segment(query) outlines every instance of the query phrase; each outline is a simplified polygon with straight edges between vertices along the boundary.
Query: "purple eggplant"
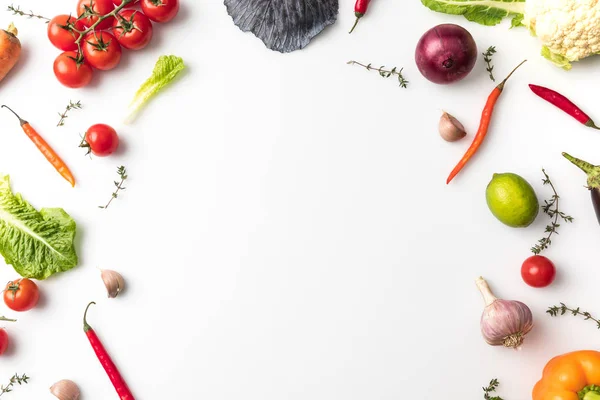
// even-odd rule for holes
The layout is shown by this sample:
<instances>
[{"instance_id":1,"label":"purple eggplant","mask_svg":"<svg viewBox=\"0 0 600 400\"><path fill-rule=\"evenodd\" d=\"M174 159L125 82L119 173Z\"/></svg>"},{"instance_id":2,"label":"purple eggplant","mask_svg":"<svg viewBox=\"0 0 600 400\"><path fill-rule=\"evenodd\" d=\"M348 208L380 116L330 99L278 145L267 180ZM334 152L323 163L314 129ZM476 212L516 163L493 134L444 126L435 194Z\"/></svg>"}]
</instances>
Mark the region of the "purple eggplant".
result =
<instances>
[{"instance_id":1,"label":"purple eggplant","mask_svg":"<svg viewBox=\"0 0 600 400\"><path fill-rule=\"evenodd\" d=\"M570 161L586 173L588 177L587 186L591 193L591 197L593 206L599 223L600 223L600 166L596 166L589 163L580 159L573 157L566 153L562 153L564 157Z\"/></svg>"}]
</instances>

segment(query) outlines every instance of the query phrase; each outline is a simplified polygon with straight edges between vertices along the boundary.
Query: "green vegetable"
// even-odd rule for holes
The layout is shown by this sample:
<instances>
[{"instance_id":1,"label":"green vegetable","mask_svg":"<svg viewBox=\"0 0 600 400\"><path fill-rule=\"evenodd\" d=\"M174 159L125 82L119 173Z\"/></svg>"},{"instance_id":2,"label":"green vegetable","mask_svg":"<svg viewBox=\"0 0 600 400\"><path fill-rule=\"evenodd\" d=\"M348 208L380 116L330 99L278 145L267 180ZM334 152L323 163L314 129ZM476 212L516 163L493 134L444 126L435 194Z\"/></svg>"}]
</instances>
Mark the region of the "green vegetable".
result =
<instances>
[{"instance_id":1,"label":"green vegetable","mask_svg":"<svg viewBox=\"0 0 600 400\"><path fill-rule=\"evenodd\" d=\"M434 11L448 14L459 15L463 15L467 20L490 26L497 25L506 17L512 17L511 27L522 26L523 17L525 10L525 0L421 0L424 5Z\"/></svg>"},{"instance_id":2,"label":"green vegetable","mask_svg":"<svg viewBox=\"0 0 600 400\"><path fill-rule=\"evenodd\" d=\"M150 77L146 81L138 90L129 106L129 114L124 123L131 123L136 117L138 113L147 102L157 93L171 82L185 67L184 63L182 58L171 55L169 56L160 56Z\"/></svg>"},{"instance_id":3,"label":"green vegetable","mask_svg":"<svg viewBox=\"0 0 600 400\"><path fill-rule=\"evenodd\" d=\"M49 208L38 211L18 194L13 194L10 187L9 175L0 175L0 253L4 258L6 263L13 266L17 273L23 277L41 280L45 279L56 273L70 270L77 265L78 259L74 246L74 240L76 232L76 223L62 208Z\"/></svg>"},{"instance_id":4,"label":"green vegetable","mask_svg":"<svg viewBox=\"0 0 600 400\"><path fill-rule=\"evenodd\" d=\"M553 53L547 46L543 46L541 51L541 55L548 60L565 70L571 70L572 66L569 60L565 57L559 54Z\"/></svg>"}]
</instances>

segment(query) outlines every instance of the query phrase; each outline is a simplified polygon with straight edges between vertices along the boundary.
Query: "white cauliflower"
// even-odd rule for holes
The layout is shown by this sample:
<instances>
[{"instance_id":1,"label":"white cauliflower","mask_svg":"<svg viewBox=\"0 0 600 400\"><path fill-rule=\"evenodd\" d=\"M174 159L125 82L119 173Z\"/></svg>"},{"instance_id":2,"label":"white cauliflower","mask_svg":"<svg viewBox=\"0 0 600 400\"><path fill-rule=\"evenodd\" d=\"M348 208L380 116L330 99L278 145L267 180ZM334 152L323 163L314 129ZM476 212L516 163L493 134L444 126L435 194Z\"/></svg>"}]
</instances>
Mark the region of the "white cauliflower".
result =
<instances>
[{"instance_id":1,"label":"white cauliflower","mask_svg":"<svg viewBox=\"0 0 600 400\"><path fill-rule=\"evenodd\" d=\"M501 22L504 17L512 17L512 26L525 25L542 43L542 55L557 65L567 70L571 68L571 62L576 61L595 54L600 54L600 0L421 0L424 5L435 11L465 16L469 20L485 25L495 25Z\"/></svg>"}]
</instances>

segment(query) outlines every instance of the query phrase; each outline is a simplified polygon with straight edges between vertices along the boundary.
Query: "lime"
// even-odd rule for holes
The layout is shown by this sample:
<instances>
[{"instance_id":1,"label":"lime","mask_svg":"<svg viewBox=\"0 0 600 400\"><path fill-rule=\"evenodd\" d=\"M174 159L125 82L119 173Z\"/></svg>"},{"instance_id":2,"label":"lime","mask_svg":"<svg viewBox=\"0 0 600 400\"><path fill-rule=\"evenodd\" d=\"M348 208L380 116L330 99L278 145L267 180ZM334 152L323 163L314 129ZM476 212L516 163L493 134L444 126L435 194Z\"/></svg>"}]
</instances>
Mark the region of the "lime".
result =
<instances>
[{"instance_id":1,"label":"lime","mask_svg":"<svg viewBox=\"0 0 600 400\"><path fill-rule=\"evenodd\" d=\"M533 188L525 179L518 175L513 173L502 173L500 174L494 174L492 179L488 185L486 191L486 199L489 209L496 218L504 224L513 227L528 227L536 218L539 211L539 203L537 197Z\"/></svg>"}]
</instances>

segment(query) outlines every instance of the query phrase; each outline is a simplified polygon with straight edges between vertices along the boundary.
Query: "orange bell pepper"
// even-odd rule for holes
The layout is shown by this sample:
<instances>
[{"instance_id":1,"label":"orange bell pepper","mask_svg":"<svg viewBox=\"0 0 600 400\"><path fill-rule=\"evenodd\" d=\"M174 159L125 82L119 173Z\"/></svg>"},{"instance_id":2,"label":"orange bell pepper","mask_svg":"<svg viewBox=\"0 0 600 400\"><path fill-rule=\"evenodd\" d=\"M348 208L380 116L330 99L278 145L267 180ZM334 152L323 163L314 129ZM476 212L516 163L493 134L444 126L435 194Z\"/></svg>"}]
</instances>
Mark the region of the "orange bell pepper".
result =
<instances>
[{"instance_id":1,"label":"orange bell pepper","mask_svg":"<svg viewBox=\"0 0 600 400\"><path fill-rule=\"evenodd\" d=\"M600 379L600 352L596 351L586 350L568 353L558 356L550 360L544 368L541 380L537 382L533 390L532 397L533 400L600 400Z\"/></svg>"}]
</instances>

